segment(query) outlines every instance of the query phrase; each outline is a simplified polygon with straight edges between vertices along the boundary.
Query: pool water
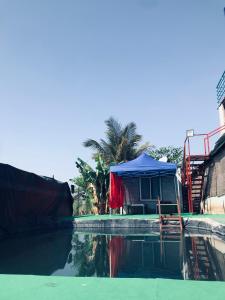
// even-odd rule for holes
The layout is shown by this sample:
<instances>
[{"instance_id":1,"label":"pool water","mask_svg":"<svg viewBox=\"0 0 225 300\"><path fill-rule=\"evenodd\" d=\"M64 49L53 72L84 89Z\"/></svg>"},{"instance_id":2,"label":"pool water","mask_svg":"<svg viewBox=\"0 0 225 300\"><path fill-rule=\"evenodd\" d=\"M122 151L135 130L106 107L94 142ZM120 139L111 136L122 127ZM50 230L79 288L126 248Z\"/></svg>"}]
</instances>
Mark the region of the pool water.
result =
<instances>
[{"instance_id":1,"label":"pool water","mask_svg":"<svg viewBox=\"0 0 225 300\"><path fill-rule=\"evenodd\" d=\"M38 234L24 237L9 239L0 242L0 274L20 274L74 276L120 277L151 278L165 278L187 280L196 280L225 281L225 242L217 237L209 235L189 234L167 234L161 235L157 233L138 235L138 234L117 235L89 233L77 233L70 230L65 230L44 234Z\"/></svg>"}]
</instances>

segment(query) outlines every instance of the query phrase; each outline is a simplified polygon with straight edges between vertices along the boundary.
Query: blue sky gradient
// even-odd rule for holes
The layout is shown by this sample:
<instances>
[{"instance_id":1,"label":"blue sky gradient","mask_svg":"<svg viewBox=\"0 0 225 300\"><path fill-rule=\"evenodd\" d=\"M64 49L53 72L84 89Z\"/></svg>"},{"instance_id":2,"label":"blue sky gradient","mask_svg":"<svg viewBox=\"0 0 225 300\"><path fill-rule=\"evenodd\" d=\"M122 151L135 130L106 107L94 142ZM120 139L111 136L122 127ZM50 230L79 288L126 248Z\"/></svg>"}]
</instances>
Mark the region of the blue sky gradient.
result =
<instances>
[{"instance_id":1,"label":"blue sky gradient","mask_svg":"<svg viewBox=\"0 0 225 300\"><path fill-rule=\"evenodd\" d=\"M78 156L91 163L91 151L82 147L82 142L88 137L98 139L104 136L105 126L103 121L112 115L123 123L135 121L145 140L157 146L171 145L182 146L186 129L193 128L200 132L208 132L219 125L216 98L216 85L225 68L225 19L223 12L225 0L61 0L0 0L0 161L35 173L67 180L77 174L74 162Z\"/></svg>"}]
</instances>

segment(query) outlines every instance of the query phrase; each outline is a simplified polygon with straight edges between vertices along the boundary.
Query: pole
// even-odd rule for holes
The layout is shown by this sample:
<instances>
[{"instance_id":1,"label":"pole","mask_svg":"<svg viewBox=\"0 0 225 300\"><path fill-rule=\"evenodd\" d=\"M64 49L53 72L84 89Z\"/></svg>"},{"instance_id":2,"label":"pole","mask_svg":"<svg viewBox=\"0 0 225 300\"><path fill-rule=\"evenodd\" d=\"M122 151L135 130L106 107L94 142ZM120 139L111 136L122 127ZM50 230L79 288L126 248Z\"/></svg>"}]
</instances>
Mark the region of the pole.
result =
<instances>
[{"instance_id":1,"label":"pole","mask_svg":"<svg viewBox=\"0 0 225 300\"><path fill-rule=\"evenodd\" d=\"M109 189L109 212L110 216L112 213L112 207L111 209L110 205L112 194L111 186L112 184L112 174L110 171Z\"/></svg>"},{"instance_id":2,"label":"pole","mask_svg":"<svg viewBox=\"0 0 225 300\"><path fill-rule=\"evenodd\" d=\"M111 256L111 236L110 234L109 243L110 244L109 251L109 268L110 269L109 272L110 270L109 274L110 279L112 276L112 272L111 261L112 263Z\"/></svg>"}]
</instances>

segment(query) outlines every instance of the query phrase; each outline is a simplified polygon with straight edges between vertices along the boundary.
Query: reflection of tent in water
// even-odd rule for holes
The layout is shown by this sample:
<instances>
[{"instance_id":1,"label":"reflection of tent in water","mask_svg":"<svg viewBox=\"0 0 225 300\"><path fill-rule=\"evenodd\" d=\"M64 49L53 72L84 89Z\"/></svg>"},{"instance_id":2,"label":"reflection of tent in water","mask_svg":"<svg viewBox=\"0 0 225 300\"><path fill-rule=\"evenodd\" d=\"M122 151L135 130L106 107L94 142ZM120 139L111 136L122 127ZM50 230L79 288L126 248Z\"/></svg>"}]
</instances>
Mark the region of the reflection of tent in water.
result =
<instances>
[{"instance_id":1,"label":"reflection of tent in water","mask_svg":"<svg viewBox=\"0 0 225 300\"><path fill-rule=\"evenodd\" d=\"M118 270L120 267L123 261L124 243L124 238L115 236L116 237L112 237L109 242L109 259L110 273L110 277L116 277Z\"/></svg>"},{"instance_id":2,"label":"reflection of tent in water","mask_svg":"<svg viewBox=\"0 0 225 300\"><path fill-rule=\"evenodd\" d=\"M72 196L71 196L68 184L59 182L51 178L43 177L27 172L18 169L8 165L0 164L0 198L1 202L0 213L0 230L13 231L23 228L29 228L38 225L45 219L45 222L50 216L55 218L63 216L68 216L72 215Z\"/></svg>"},{"instance_id":3,"label":"reflection of tent in water","mask_svg":"<svg viewBox=\"0 0 225 300\"><path fill-rule=\"evenodd\" d=\"M72 234L71 230L64 230L46 234L27 236L18 238L8 239L1 242L0 253L0 274L22 274L45 275L50 275L59 269L63 269L67 261L68 256L71 249L71 242Z\"/></svg>"},{"instance_id":4,"label":"reflection of tent in water","mask_svg":"<svg viewBox=\"0 0 225 300\"><path fill-rule=\"evenodd\" d=\"M111 277L135 277L150 278L166 278L183 279L183 251L181 251L183 237L179 236L170 240L160 240L159 236L152 235L144 237L137 236L123 237L111 237L109 248L109 253L110 273Z\"/></svg>"},{"instance_id":5,"label":"reflection of tent in water","mask_svg":"<svg viewBox=\"0 0 225 300\"><path fill-rule=\"evenodd\" d=\"M225 280L224 261L225 246L223 241L212 237L200 236L184 236L183 234L172 233L168 234L153 235L143 236L138 236L110 237L109 248L109 255L110 277L129 277L152 278L160 278L200 280Z\"/></svg>"}]
</instances>

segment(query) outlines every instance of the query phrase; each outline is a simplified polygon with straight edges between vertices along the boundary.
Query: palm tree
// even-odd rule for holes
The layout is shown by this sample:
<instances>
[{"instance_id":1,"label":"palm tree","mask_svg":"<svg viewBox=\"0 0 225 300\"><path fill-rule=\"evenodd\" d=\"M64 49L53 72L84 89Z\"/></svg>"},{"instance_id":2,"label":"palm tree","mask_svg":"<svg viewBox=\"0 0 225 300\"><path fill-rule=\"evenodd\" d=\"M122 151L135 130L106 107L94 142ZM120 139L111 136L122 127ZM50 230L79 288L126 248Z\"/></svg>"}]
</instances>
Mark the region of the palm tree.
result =
<instances>
[{"instance_id":1,"label":"palm tree","mask_svg":"<svg viewBox=\"0 0 225 300\"><path fill-rule=\"evenodd\" d=\"M128 123L124 128L119 122L112 117L110 117L105 123L107 128L106 133L106 140L102 139L101 138L99 142L92 139L88 139L84 142L84 146L92 148L95 152L94 156L97 154L101 156L108 165L113 162L118 163L125 161L131 160L135 158L142 152L149 149L149 144L147 143L141 146L138 146L142 139L142 136L136 133L137 128L136 124L133 122Z\"/></svg>"}]
</instances>

